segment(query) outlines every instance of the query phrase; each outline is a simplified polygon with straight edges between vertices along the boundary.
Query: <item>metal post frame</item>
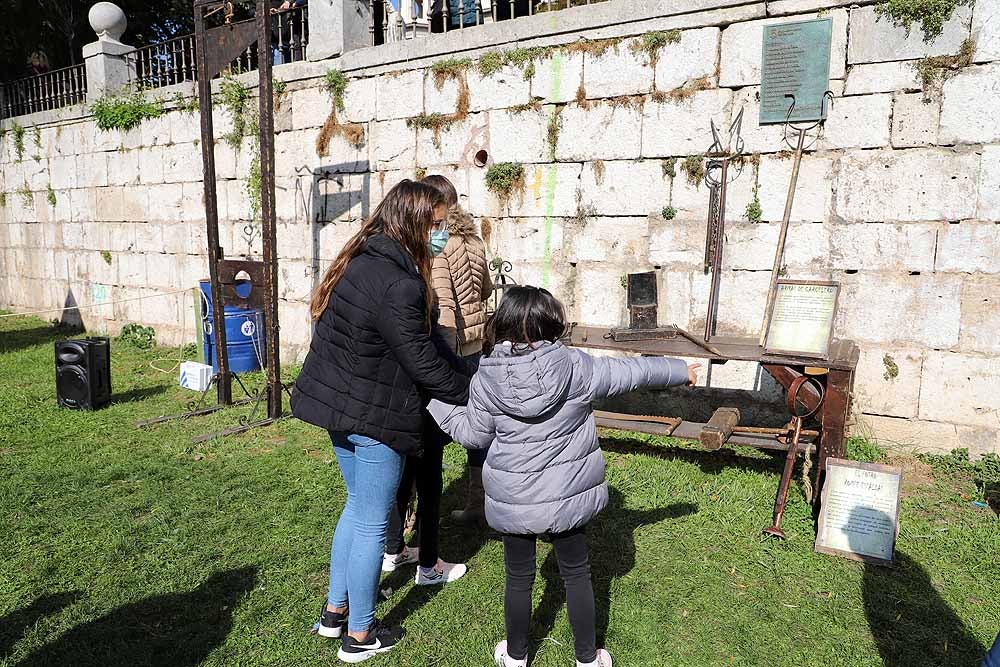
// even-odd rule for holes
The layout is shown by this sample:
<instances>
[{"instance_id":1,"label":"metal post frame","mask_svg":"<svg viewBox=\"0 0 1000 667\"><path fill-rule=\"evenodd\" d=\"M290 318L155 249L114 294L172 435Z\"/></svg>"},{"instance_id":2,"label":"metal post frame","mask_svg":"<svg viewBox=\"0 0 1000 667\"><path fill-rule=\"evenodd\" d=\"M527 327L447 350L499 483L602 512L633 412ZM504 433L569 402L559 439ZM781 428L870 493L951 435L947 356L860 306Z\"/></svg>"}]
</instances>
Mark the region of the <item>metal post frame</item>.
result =
<instances>
[{"instance_id":1,"label":"metal post frame","mask_svg":"<svg viewBox=\"0 0 1000 667\"><path fill-rule=\"evenodd\" d=\"M229 0L193 0L194 13L204 186L208 256L218 373L212 378L216 384L218 401L216 406L204 407L199 403L190 407L187 413L141 422L142 426L212 413L228 405L252 403L252 412L240 418L238 426L197 437L194 443L237 433L275 422L282 417L282 385L280 376L275 197L272 70L270 52L271 26L270 1L256 0L256 21L233 22L233 3ZM255 44L258 52L259 131L261 190L262 261L227 259L220 243L214 148L215 140L212 116L212 80L226 70ZM253 396L230 369L226 337L225 308L228 304L263 309L266 343L266 365L267 385ZM249 296L237 292L238 275L245 272L250 278L252 288ZM237 382L247 397L233 403L232 380ZM209 27L206 19L221 13L223 24ZM262 420L258 418L257 409L266 398L266 415Z\"/></svg>"}]
</instances>

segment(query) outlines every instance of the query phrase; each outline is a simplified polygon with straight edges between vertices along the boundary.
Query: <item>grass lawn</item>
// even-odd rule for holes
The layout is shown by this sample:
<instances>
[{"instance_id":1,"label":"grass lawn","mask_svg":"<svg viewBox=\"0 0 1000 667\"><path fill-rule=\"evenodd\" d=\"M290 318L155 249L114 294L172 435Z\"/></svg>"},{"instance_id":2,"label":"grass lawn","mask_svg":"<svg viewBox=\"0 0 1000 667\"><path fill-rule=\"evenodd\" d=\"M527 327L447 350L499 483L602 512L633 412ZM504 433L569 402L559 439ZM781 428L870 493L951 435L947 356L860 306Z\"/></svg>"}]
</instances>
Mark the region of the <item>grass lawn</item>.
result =
<instances>
[{"instance_id":1,"label":"grass lawn","mask_svg":"<svg viewBox=\"0 0 1000 667\"><path fill-rule=\"evenodd\" d=\"M330 537L345 496L325 433L292 420L241 436L192 447L190 436L237 422L237 411L137 431L135 420L180 411L193 394L176 387L176 376L151 369L149 361L177 350L139 351L112 343L115 404L94 413L59 410L54 399L52 342L66 334L28 317L0 321L0 667L66 665L335 665L337 645L307 634L325 596ZM974 667L1000 627L1000 523L993 511L972 504L1000 482L1000 468L993 459L975 468L955 457L896 460L908 471L895 570L875 567L813 553L813 520L796 483L784 524L790 540L780 543L761 539L760 529L769 523L782 459L746 450L706 453L660 438L608 433L604 439L613 504L592 526L591 553L602 631L618 665L809 665ZM368 665L456 666L489 665L493 646L502 636L503 549L494 534L461 530L444 521L441 554L448 560L469 560L470 575L441 590L415 589L409 570L382 583L393 591L378 613L406 625L409 635L398 649ZM550 549L541 545L532 664L549 667L573 665L572 640ZM463 451L453 446L448 450L444 512L462 504Z\"/></svg>"}]
</instances>

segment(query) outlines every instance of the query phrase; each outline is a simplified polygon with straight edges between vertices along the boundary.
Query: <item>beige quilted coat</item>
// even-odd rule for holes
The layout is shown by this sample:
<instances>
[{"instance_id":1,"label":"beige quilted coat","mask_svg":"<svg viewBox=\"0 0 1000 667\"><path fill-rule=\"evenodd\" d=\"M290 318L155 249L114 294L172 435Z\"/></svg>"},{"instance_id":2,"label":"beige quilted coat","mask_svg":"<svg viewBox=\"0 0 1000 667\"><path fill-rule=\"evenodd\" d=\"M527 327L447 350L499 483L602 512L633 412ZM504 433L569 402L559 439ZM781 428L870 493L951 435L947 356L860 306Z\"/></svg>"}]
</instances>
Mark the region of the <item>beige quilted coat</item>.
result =
<instances>
[{"instance_id":1,"label":"beige quilted coat","mask_svg":"<svg viewBox=\"0 0 1000 667\"><path fill-rule=\"evenodd\" d=\"M447 216L449 239L443 251L433 261L433 285L440 310L439 322L445 339L456 353L463 356L482 352L486 316L485 301L493 292L484 242L478 236L471 216L459 207L453 207Z\"/></svg>"}]
</instances>

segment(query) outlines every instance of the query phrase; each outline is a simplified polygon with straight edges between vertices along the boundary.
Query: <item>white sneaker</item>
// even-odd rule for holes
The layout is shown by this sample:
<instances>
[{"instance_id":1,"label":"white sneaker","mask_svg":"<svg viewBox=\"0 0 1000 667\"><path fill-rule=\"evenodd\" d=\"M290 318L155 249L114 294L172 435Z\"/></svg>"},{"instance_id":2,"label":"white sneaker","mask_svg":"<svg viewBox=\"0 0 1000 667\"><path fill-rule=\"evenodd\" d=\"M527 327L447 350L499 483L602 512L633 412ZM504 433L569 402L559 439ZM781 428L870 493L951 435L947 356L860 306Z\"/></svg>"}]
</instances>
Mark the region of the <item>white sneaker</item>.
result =
<instances>
[{"instance_id":1,"label":"white sneaker","mask_svg":"<svg viewBox=\"0 0 1000 667\"><path fill-rule=\"evenodd\" d=\"M528 663L527 658L520 660L511 659L507 654L507 641L505 640L497 644L494 654L494 659L496 667L527 667Z\"/></svg>"},{"instance_id":2,"label":"white sneaker","mask_svg":"<svg viewBox=\"0 0 1000 667\"><path fill-rule=\"evenodd\" d=\"M467 573L467 566L463 564L448 563L438 558L437 565L429 569L418 565L415 581L416 585L434 585L448 583L458 580Z\"/></svg>"},{"instance_id":3,"label":"white sneaker","mask_svg":"<svg viewBox=\"0 0 1000 667\"><path fill-rule=\"evenodd\" d=\"M413 564L419 562L419 548L415 547L405 547L401 553L396 555L384 554L381 569L384 572L393 572L398 568L407 565Z\"/></svg>"},{"instance_id":4,"label":"white sneaker","mask_svg":"<svg viewBox=\"0 0 1000 667\"><path fill-rule=\"evenodd\" d=\"M595 660L591 662L585 663L578 661L576 663L577 667L613 667L612 657L608 651L604 649L598 649Z\"/></svg>"}]
</instances>

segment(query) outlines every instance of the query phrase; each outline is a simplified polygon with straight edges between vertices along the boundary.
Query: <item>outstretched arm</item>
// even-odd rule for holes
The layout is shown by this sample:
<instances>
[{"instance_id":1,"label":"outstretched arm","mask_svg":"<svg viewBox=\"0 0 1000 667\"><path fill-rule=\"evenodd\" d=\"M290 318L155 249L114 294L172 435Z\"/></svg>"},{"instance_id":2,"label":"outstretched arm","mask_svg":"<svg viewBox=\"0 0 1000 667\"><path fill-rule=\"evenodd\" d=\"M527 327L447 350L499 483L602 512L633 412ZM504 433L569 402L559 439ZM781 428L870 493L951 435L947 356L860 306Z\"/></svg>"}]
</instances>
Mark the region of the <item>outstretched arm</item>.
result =
<instances>
[{"instance_id":1,"label":"outstretched arm","mask_svg":"<svg viewBox=\"0 0 1000 667\"><path fill-rule=\"evenodd\" d=\"M484 449L490 446L495 438L495 425L492 414L482 405L482 401L470 392L470 401L469 406L454 406L435 400L430 401L427 409L441 428L464 447L471 449Z\"/></svg>"},{"instance_id":2,"label":"outstretched arm","mask_svg":"<svg viewBox=\"0 0 1000 667\"><path fill-rule=\"evenodd\" d=\"M688 366L683 360L666 357L647 357L625 358L593 357L593 374L591 384L592 399L599 399L630 392L645 387L653 386L663 387L684 385L689 382Z\"/></svg>"}]
</instances>

